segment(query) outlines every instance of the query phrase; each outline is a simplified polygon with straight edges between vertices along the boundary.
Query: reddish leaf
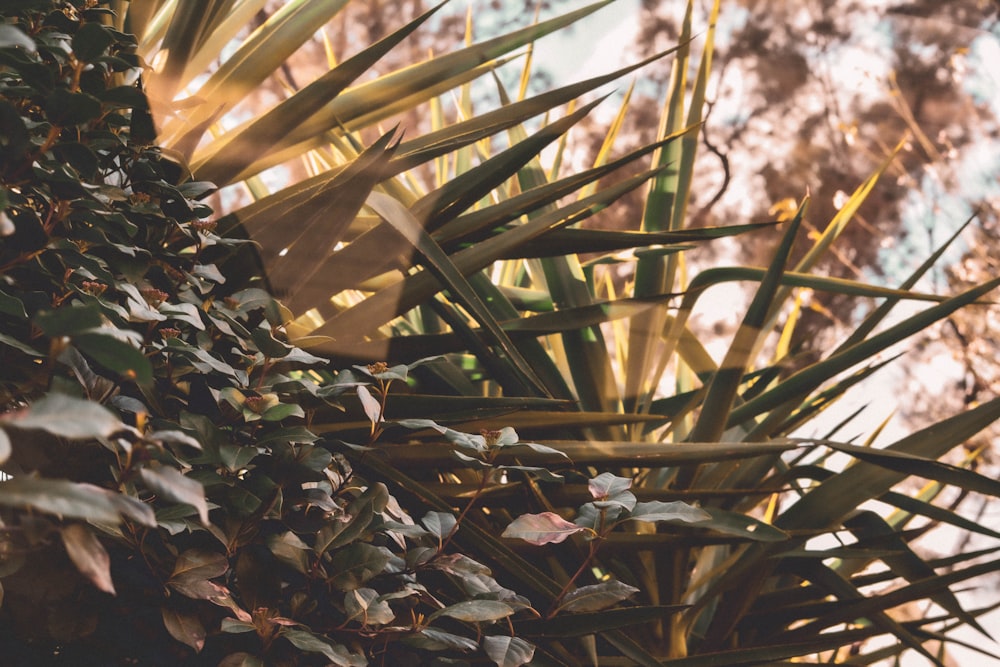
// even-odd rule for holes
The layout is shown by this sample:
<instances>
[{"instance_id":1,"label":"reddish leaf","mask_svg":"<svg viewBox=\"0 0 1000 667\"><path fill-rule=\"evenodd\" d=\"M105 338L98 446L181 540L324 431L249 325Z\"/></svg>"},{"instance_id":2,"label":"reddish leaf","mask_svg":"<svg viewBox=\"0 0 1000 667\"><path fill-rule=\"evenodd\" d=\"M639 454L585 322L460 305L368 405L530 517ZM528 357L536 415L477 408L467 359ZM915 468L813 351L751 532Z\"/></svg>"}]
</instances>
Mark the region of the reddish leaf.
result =
<instances>
[{"instance_id":1,"label":"reddish leaf","mask_svg":"<svg viewBox=\"0 0 1000 667\"><path fill-rule=\"evenodd\" d=\"M509 525L501 536L505 537L521 539L535 545L541 545L549 543L560 543L573 534L585 530L585 528L568 521L553 512L544 512L539 514L528 514L520 516Z\"/></svg>"},{"instance_id":2,"label":"reddish leaf","mask_svg":"<svg viewBox=\"0 0 1000 667\"><path fill-rule=\"evenodd\" d=\"M226 588L208 580L214 577L220 576L228 570L229 564L225 556L218 553L202 550L193 549L184 552L179 556L172 574L167 584L185 596L197 599L211 599L223 596L228 592Z\"/></svg>"},{"instance_id":3,"label":"reddish leaf","mask_svg":"<svg viewBox=\"0 0 1000 667\"><path fill-rule=\"evenodd\" d=\"M196 652L200 652L204 646L206 631L200 620L194 614L183 613L167 607L162 607L161 612L164 624L171 636L194 649Z\"/></svg>"},{"instance_id":4,"label":"reddish leaf","mask_svg":"<svg viewBox=\"0 0 1000 667\"><path fill-rule=\"evenodd\" d=\"M367 417L374 424L379 424L382 420L382 409L379 402L364 385L357 386L357 393Z\"/></svg>"},{"instance_id":5,"label":"reddish leaf","mask_svg":"<svg viewBox=\"0 0 1000 667\"><path fill-rule=\"evenodd\" d=\"M110 572L110 559L108 553L89 527L83 524L75 523L61 528L61 534L65 547L70 558L79 571L86 577L99 589L112 595L116 595Z\"/></svg>"}]
</instances>

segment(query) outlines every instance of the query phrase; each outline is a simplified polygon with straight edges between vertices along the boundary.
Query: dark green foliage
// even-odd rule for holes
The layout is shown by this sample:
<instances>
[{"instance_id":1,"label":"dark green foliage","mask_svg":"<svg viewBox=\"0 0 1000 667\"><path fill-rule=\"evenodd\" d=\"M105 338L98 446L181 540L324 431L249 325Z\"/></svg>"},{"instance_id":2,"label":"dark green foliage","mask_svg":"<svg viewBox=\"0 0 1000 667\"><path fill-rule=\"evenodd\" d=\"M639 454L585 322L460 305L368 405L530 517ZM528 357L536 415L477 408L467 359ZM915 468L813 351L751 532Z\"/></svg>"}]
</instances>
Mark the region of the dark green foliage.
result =
<instances>
[{"instance_id":1,"label":"dark green foliage","mask_svg":"<svg viewBox=\"0 0 1000 667\"><path fill-rule=\"evenodd\" d=\"M210 209L199 201L212 186L184 180L185 170L149 143L149 121L131 38L103 25L104 12L67 5L53 12L4 9L8 23L0 33L0 211L0 382L0 463L11 478L0 483L1 654L6 664L87 664L364 665L372 654L389 664L429 664L425 653L490 655L506 651L529 657L533 649L523 641L481 635L499 628L494 622L531 607L526 600L494 582L486 567L467 557L448 554L452 516L431 514L417 525L380 483L361 480L335 446L320 440L308 427L314 409L336 405L338 395L374 383L376 392L396 376L346 375L340 383L322 388L310 368L322 368L322 360L285 342L282 307L251 281L236 285L216 268L242 243L215 235Z\"/></svg>"}]
</instances>

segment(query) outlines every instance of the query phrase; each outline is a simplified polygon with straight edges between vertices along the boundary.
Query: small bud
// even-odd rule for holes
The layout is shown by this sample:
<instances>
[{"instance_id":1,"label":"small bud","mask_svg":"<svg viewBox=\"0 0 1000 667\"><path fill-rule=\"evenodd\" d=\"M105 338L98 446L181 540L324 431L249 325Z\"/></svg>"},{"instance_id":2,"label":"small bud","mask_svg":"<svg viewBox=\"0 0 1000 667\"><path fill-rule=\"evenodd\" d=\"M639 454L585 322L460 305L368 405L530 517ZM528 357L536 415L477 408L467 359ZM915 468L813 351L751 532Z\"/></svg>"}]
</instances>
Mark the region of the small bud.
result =
<instances>
[{"instance_id":1,"label":"small bud","mask_svg":"<svg viewBox=\"0 0 1000 667\"><path fill-rule=\"evenodd\" d=\"M367 369L369 373L374 376L387 371L388 367L387 363L381 361L368 364Z\"/></svg>"},{"instance_id":2,"label":"small bud","mask_svg":"<svg viewBox=\"0 0 1000 667\"><path fill-rule=\"evenodd\" d=\"M485 429L480 431L480 435L484 438L485 444L488 449L496 448L499 443L502 432L498 430L487 430Z\"/></svg>"},{"instance_id":3,"label":"small bud","mask_svg":"<svg viewBox=\"0 0 1000 667\"><path fill-rule=\"evenodd\" d=\"M211 233L215 231L218 225L217 221L198 220L191 223L192 228L199 232L206 233Z\"/></svg>"},{"instance_id":4,"label":"small bud","mask_svg":"<svg viewBox=\"0 0 1000 667\"><path fill-rule=\"evenodd\" d=\"M154 288L139 289L140 293L150 306L157 307L169 298L169 294L161 290Z\"/></svg>"},{"instance_id":5,"label":"small bud","mask_svg":"<svg viewBox=\"0 0 1000 667\"><path fill-rule=\"evenodd\" d=\"M81 287L85 293L99 297L106 291L108 285L95 281L82 281Z\"/></svg>"},{"instance_id":6,"label":"small bud","mask_svg":"<svg viewBox=\"0 0 1000 667\"><path fill-rule=\"evenodd\" d=\"M244 406L252 412L256 414L261 414L265 408L266 402L264 397L260 396L247 396L244 402Z\"/></svg>"}]
</instances>

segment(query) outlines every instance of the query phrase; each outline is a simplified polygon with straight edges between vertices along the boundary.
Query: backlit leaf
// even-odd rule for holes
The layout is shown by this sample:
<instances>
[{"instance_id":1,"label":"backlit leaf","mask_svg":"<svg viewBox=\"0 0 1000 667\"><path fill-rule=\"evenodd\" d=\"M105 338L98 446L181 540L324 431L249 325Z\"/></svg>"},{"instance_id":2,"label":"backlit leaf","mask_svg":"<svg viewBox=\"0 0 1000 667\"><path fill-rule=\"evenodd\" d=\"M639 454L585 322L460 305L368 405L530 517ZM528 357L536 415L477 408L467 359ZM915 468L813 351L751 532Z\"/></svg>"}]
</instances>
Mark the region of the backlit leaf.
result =
<instances>
[{"instance_id":1,"label":"backlit leaf","mask_svg":"<svg viewBox=\"0 0 1000 667\"><path fill-rule=\"evenodd\" d=\"M639 589L616 580L611 580L597 584L580 587L565 596L561 602L560 609L567 612L589 612L602 610L612 606L623 600L627 599L639 591Z\"/></svg>"},{"instance_id":2,"label":"backlit leaf","mask_svg":"<svg viewBox=\"0 0 1000 667\"><path fill-rule=\"evenodd\" d=\"M179 470L153 462L140 470L140 475L150 490L167 499L176 502L190 504L197 509L201 520L204 525L209 525L208 508L204 488L200 482L183 474Z\"/></svg>"},{"instance_id":3,"label":"backlit leaf","mask_svg":"<svg viewBox=\"0 0 1000 667\"><path fill-rule=\"evenodd\" d=\"M515 612L510 606L502 602L491 600L467 600L434 612L428 619L429 621L442 616L449 617L468 622L494 621L511 615Z\"/></svg>"},{"instance_id":4,"label":"backlit leaf","mask_svg":"<svg viewBox=\"0 0 1000 667\"><path fill-rule=\"evenodd\" d=\"M680 501L665 502L661 501L639 502L629 514L630 519L646 522L673 521L691 523L709 520L713 517L705 511Z\"/></svg>"},{"instance_id":5,"label":"backlit leaf","mask_svg":"<svg viewBox=\"0 0 1000 667\"><path fill-rule=\"evenodd\" d=\"M519 667L530 662L534 655L535 648L527 642L519 638L500 635L486 637L483 641L483 648L487 655L500 667Z\"/></svg>"},{"instance_id":6,"label":"backlit leaf","mask_svg":"<svg viewBox=\"0 0 1000 667\"><path fill-rule=\"evenodd\" d=\"M122 515L150 527L156 525L154 512L151 508L138 500L91 484L19 476L0 483L0 505L12 507L28 507L67 518L75 518L99 523L118 524Z\"/></svg>"},{"instance_id":7,"label":"backlit leaf","mask_svg":"<svg viewBox=\"0 0 1000 667\"><path fill-rule=\"evenodd\" d=\"M323 638L311 632L289 628L282 628L280 635L286 639L296 647L308 652L320 653L338 667L367 667L368 663L363 656L352 654L344 646L337 644L332 644Z\"/></svg>"},{"instance_id":8,"label":"backlit leaf","mask_svg":"<svg viewBox=\"0 0 1000 667\"><path fill-rule=\"evenodd\" d=\"M80 523L74 523L63 527L60 532L67 552L77 569L99 589L115 596L115 590L110 571L110 558L106 550L89 527Z\"/></svg>"},{"instance_id":9,"label":"backlit leaf","mask_svg":"<svg viewBox=\"0 0 1000 667\"><path fill-rule=\"evenodd\" d=\"M25 410L8 413L1 418L5 425L23 429L33 429L42 430L54 435L70 439L85 439L110 436L124 427L116 416L98 403L57 393L51 393L32 404Z\"/></svg>"},{"instance_id":10,"label":"backlit leaf","mask_svg":"<svg viewBox=\"0 0 1000 667\"><path fill-rule=\"evenodd\" d=\"M538 514L525 514L514 520L502 533L502 537L521 539L535 545L541 545L549 543L560 543L573 534L583 531L585 528L568 521L551 511Z\"/></svg>"}]
</instances>

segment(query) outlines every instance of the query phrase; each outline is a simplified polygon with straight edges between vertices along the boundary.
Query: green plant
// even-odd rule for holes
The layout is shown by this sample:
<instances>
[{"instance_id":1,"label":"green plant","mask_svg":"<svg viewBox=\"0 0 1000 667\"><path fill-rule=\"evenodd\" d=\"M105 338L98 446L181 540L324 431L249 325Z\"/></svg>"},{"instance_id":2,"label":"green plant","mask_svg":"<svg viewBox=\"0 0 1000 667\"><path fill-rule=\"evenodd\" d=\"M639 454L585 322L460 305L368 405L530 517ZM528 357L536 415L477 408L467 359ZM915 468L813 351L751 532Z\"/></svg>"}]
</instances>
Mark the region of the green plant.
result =
<instances>
[{"instance_id":1,"label":"green plant","mask_svg":"<svg viewBox=\"0 0 1000 667\"><path fill-rule=\"evenodd\" d=\"M896 290L810 274L892 160L861 186L802 259L789 259L806 204L787 222L770 267L709 268L686 282L684 257L693 244L774 225L684 228L718 4L702 43L693 41L693 2L674 57L660 140L612 160L615 124L594 167L565 177L539 158L594 107L588 103L529 132L525 124L634 69L512 101L498 83L499 109L476 116L469 83L530 42L610 3L605 2L362 83L358 77L425 21L426 15L337 65L260 117L237 127L214 126L347 2L288 2L206 79L197 78L264 2L176 2L96 4L29 3L5 10L0 42L3 122L13 140L3 145L2 293L4 389L0 455L13 478L2 483L5 650L26 660L138 660L143 664L454 664L763 664L817 655L836 662L871 636L894 636L896 644L867 652L865 662L916 650L957 624L977 624L951 593L952 585L1000 566L988 552L926 562L911 548L918 516L999 537L933 501L945 486L996 494L995 481L936 460L1000 415L996 400L877 450L838 439L840 428L818 440L793 437L813 416L883 365L876 355L958 309L980 304L997 280L949 298L912 291L937 254ZM832 354L804 365L782 342L795 323L794 289L806 288L885 300ZM722 363L716 364L687 323L708 286L734 280L757 282L757 293ZM450 125L431 103L432 132L404 140L375 126L457 88L461 120ZM641 230L599 231L576 225L638 187L649 187ZM206 184L245 185L256 201L210 222ZM270 194L262 170L297 159L324 167L305 180ZM888 611L907 600L934 601L941 615L902 624ZM931 302L929 309L877 330L903 299ZM910 474L935 481L917 498L893 487ZM623 293L604 268L621 261L635 266ZM136 54L158 67L142 75L152 110L139 90ZM862 507L874 498L899 509L885 518ZM831 451L857 460L843 471L830 465ZM824 535L843 543L829 549L808 541ZM868 589L891 581L902 587L887 594ZM648 168L629 178L621 173L649 159ZM760 365L772 337L776 354Z\"/></svg>"}]
</instances>

